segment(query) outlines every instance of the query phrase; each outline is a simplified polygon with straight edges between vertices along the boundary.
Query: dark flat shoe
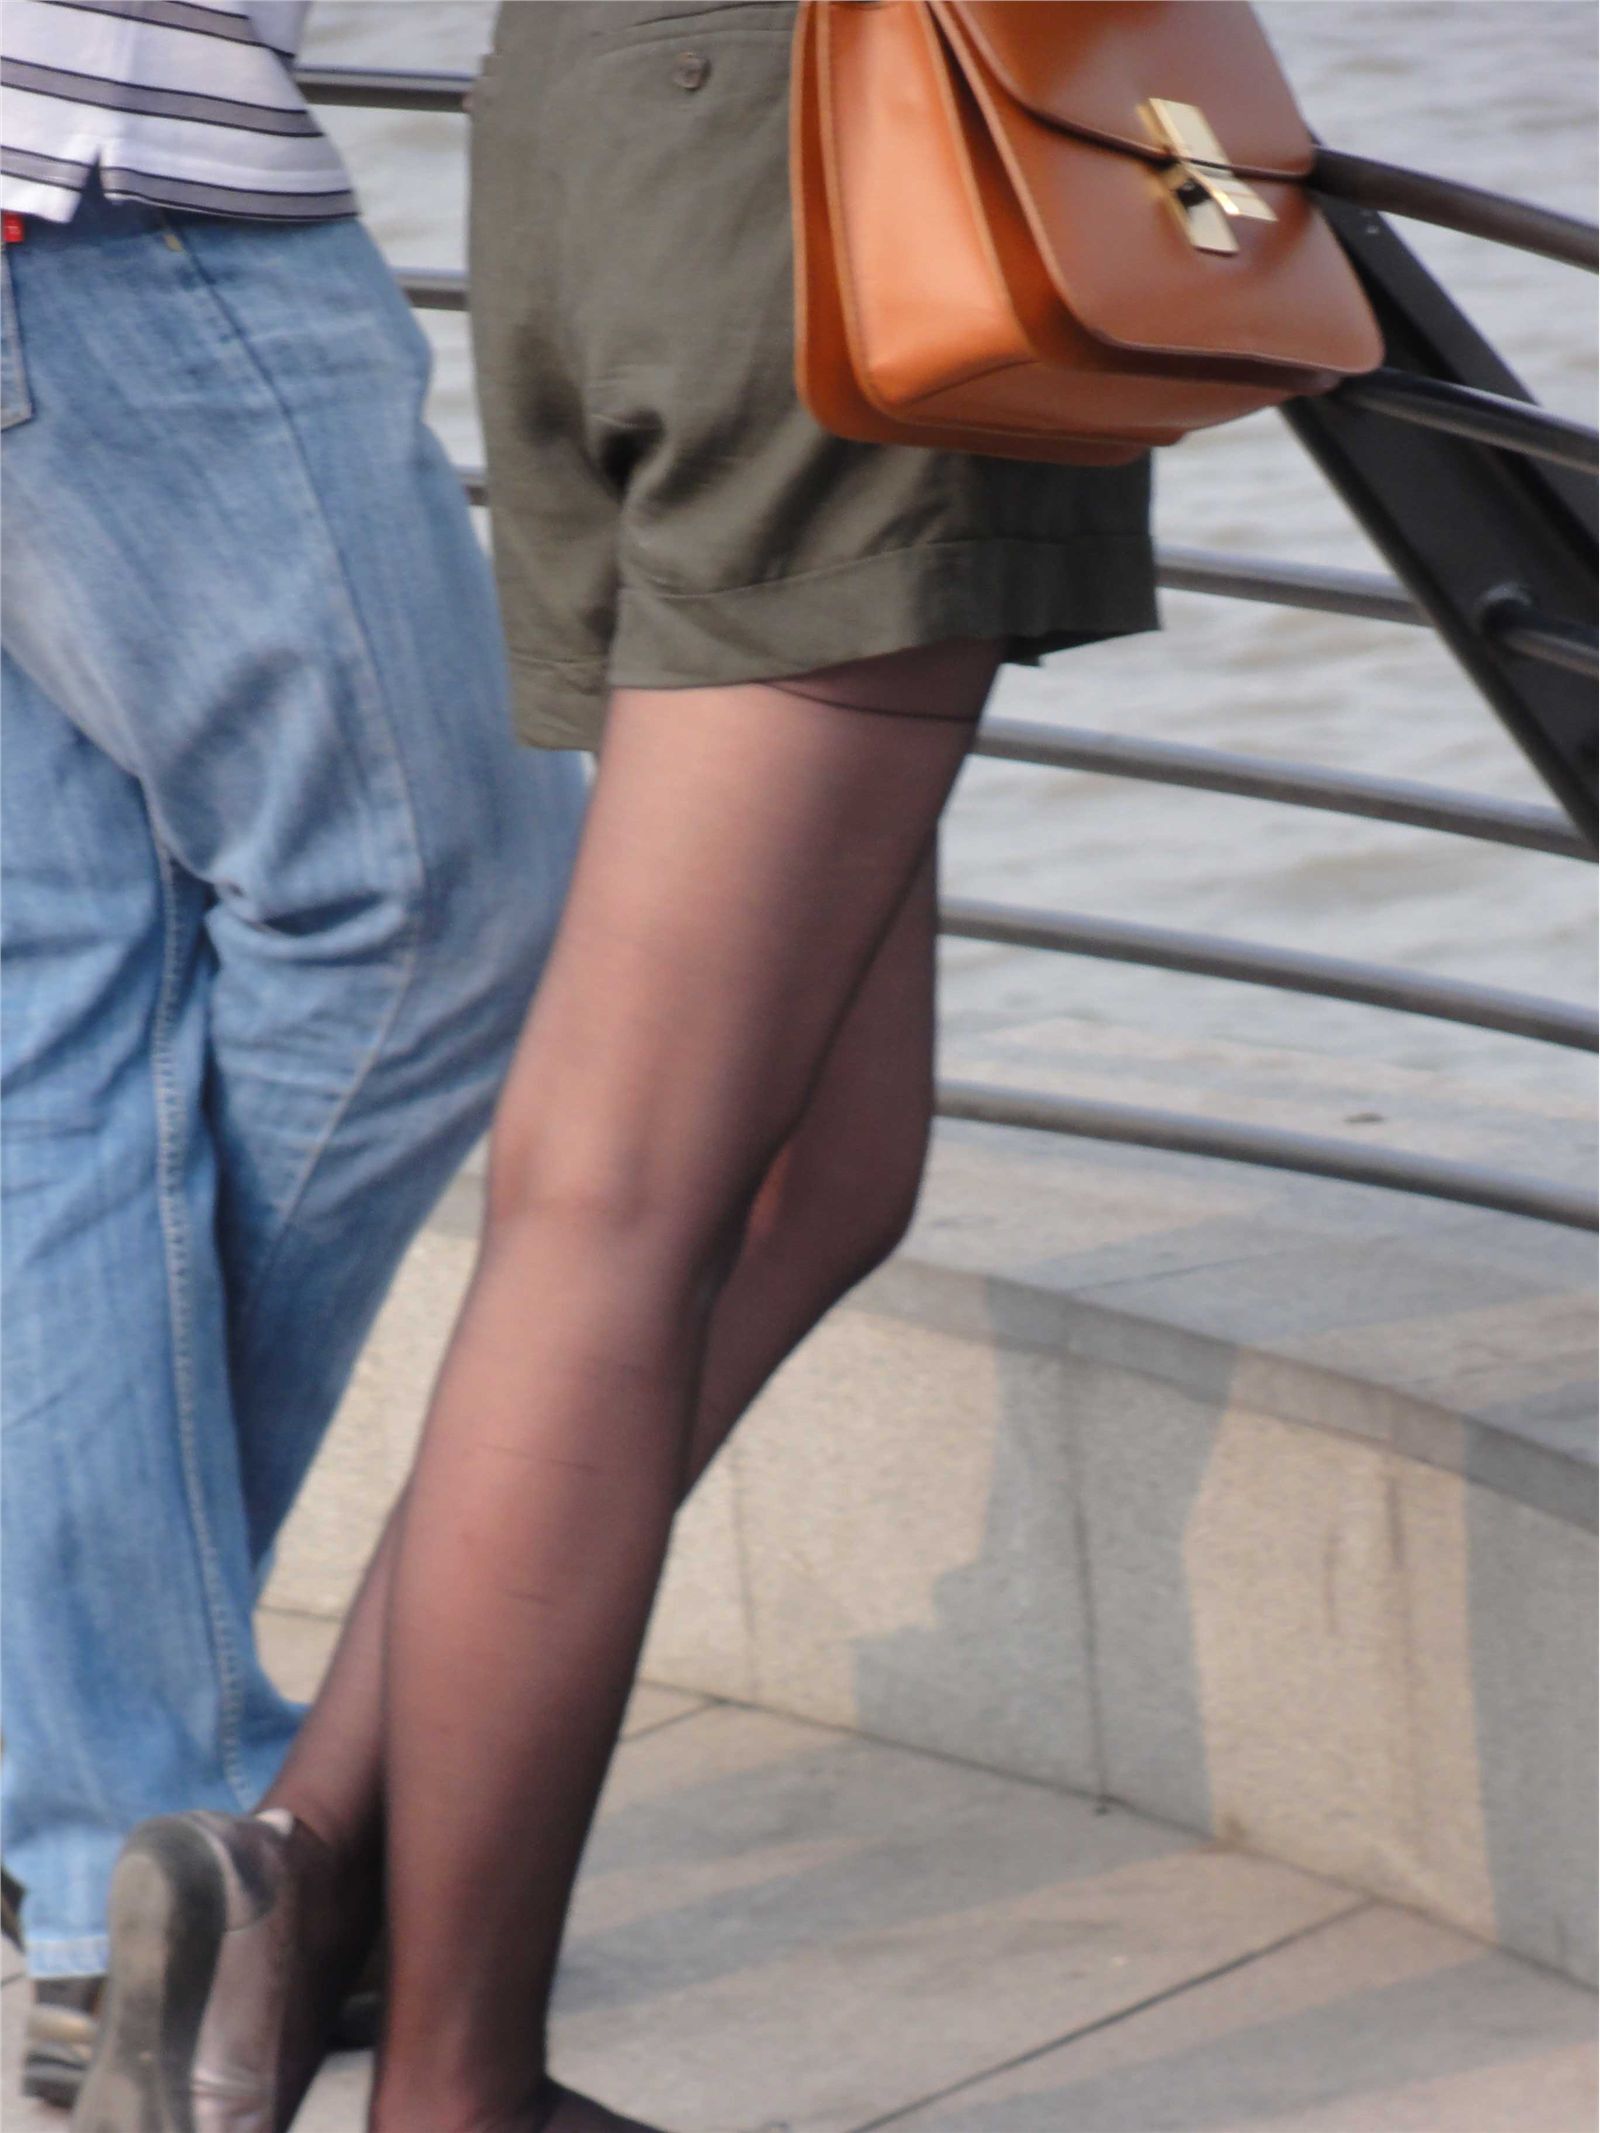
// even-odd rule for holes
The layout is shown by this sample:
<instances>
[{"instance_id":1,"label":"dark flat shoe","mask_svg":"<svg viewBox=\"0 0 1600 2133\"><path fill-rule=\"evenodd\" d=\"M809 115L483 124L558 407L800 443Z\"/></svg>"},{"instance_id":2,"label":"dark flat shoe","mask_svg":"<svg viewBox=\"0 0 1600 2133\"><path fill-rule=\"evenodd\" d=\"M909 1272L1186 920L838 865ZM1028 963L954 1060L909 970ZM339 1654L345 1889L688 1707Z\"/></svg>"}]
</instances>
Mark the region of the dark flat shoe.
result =
<instances>
[{"instance_id":1,"label":"dark flat shoe","mask_svg":"<svg viewBox=\"0 0 1600 2133\"><path fill-rule=\"evenodd\" d=\"M7 1870L0 1866L0 1932L20 1950L24 1947L21 1914L24 1892L21 1886Z\"/></svg>"},{"instance_id":2,"label":"dark flat shoe","mask_svg":"<svg viewBox=\"0 0 1600 2133\"><path fill-rule=\"evenodd\" d=\"M98 2030L98 2012L104 1984L103 1976L35 1980L32 1986L32 2001L24 2030L21 2094L65 2109L73 2104L87 2071Z\"/></svg>"}]
</instances>

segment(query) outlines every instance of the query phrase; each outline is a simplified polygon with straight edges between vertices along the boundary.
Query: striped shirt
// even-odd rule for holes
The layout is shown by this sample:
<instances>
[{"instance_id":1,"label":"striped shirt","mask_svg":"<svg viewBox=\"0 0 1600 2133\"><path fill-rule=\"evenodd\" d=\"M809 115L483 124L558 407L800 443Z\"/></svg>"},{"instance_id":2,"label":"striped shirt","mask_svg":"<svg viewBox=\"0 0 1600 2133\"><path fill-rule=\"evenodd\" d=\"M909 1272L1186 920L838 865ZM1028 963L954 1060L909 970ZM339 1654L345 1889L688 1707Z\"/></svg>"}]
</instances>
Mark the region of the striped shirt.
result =
<instances>
[{"instance_id":1,"label":"striped shirt","mask_svg":"<svg viewBox=\"0 0 1600 2133\"><path fill-rule=\"evenodd\" d=\"M71 219L92 170L109 197L226 216L276 220L308 220L353 215L357 204L340 157L312 117L290 71L310 0L5 0L0 19L0 207L62 223Z\"/></svg>"}]
</instances>

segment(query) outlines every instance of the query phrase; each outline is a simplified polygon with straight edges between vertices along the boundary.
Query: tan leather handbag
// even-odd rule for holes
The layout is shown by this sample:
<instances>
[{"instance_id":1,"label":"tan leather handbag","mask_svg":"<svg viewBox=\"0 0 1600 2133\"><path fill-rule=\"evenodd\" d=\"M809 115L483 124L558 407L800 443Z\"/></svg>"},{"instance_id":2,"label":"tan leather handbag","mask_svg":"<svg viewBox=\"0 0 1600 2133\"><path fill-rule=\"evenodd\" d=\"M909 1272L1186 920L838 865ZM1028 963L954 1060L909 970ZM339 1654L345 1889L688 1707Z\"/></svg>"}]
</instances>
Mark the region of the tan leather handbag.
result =
<instances>
[{"instance_id":1,"label":"tan leather handbag","mask_svg":"<svg viewBox=\"0 0 1600 2133\"><path fill-rule=\"evenodd\" d=\"M791 138L800 396L822 426L842 436L1066 462L1114 463L1297 394L1323 391L1381 361L1381 335L1353 270L1305 188L1315 146L1251 7L1231 0L801 0L796 31Z\"/></svg>"}]
</instances>

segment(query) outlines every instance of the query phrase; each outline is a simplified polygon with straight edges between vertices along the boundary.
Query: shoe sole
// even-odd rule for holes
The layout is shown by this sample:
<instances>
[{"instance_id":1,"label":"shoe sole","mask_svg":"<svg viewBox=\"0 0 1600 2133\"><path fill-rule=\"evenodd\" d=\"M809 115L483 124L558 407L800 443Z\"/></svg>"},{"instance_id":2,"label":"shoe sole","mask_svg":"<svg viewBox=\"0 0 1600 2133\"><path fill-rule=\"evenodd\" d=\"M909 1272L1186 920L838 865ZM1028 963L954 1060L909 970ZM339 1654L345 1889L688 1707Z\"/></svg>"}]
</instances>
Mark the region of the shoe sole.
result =
<instances>
[{"instance_id":1,"label":"shoe sole","mask_svg":"<svg viewBox=\"0 0 1600 2133\"><path fill-rule=\"evenodd\" d=\"M55 2061L45 2052L30 2053L25 2059L20 2085L21 2094L26 2098L42 2101L58 2109L69 2109L74 2105L82 2088L86 2071L84 2062Z\"/></svg>"},{"instance_id":2,"label":"shoe sole","mask_svg":"<svg viewBox=\"0 0 1600 2133\"><path fill-rule=\"evenodd\" d=\"M200 2029L226 1924L226 1894L217 1854L204 1835L182 1817L149 1822L130 1839L114 1870L109 1902L110 1959L99 2034L72 2120L72 2133L195 2133L190 2083Z\"/></svg>"}]
</instances>

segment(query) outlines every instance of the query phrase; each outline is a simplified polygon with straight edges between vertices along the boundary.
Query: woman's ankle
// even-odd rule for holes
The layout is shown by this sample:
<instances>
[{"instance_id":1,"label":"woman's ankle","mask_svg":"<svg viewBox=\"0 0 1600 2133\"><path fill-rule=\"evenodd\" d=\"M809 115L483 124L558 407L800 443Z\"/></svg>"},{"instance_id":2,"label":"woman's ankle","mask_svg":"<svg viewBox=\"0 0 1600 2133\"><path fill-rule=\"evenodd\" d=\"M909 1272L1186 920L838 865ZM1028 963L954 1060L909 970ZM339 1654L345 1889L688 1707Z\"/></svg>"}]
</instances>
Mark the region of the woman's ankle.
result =
<instances>
[{"instance_id":1,"label":"woman's ankle","mask_svg":"<svg viewBox=\"0 0 1600 2133\"><path fill-rule=\"evenodd\" d=\"M381 1821L367 1814L353 1818L327 1801L317 1792L293 1781L292 1770L285 1770L259 1802L254 1813L288 1815L297 1829L315 1841L326 1858L329 1872L353 1883L370 1876L381 1863L383 1835Z\"/></svg>"},{"instance_id":2,"label":"woman's ankle","mask_svg":"<svg viewBox=\"0 0 1600 2133\"><path fill-rule=\"evenodd\" d=\"M481 2095L466 2095L456 2086L448 2094L404 2076L386 2081L380 2072L371 2098L366 2133L547 2133L564 2093L543 2079L533 2100L519 2107L487 2102Z\"/></svg>"},{"instance_id":3,"label":"woman's ankle","mask_svg":"<svg viewBox=\"0 0 1600 2133\"><path fill-rule=\"evenodd\" d=\"M615 2112L594 2099L564 2088L546 2076L532 2104L525 2110L452 2114L449 2106L420 2107L412 2094L405 2110L397 2106L394 2116L387 2115L376 2097L367 2133L661 2133L661 2129Z\"/></svg>"}]
</instances>

